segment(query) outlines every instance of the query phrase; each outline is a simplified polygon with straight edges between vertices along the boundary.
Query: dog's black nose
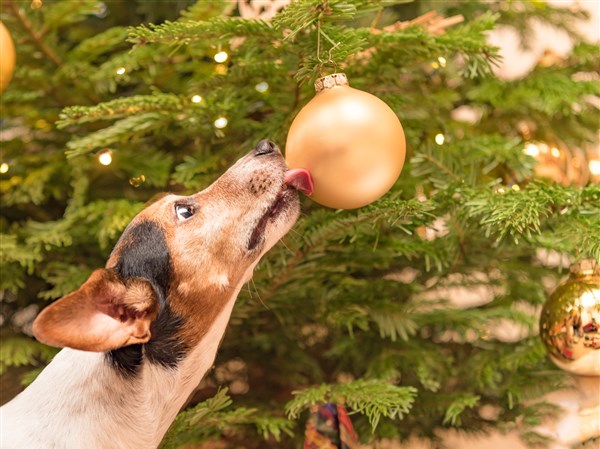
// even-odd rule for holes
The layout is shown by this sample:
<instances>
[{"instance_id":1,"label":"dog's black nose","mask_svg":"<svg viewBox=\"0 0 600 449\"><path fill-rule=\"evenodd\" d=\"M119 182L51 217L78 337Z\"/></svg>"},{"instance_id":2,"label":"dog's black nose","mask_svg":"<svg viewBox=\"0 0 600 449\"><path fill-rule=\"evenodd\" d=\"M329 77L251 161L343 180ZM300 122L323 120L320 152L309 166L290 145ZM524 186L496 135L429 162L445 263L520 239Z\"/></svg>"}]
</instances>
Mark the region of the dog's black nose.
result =
<instances>
[{"instance_id":1,"label":"dog's black nose","mask_svg":"<svg viewBox=\"0 0 600 449\"><path fill-rule=\"evenodd\" d=\"M272 153L276 151L277 147L274 143L268 140L261 140L257 145L255 149L255 153L257 156L264 155Z\"/></svg>"}]
</instances>

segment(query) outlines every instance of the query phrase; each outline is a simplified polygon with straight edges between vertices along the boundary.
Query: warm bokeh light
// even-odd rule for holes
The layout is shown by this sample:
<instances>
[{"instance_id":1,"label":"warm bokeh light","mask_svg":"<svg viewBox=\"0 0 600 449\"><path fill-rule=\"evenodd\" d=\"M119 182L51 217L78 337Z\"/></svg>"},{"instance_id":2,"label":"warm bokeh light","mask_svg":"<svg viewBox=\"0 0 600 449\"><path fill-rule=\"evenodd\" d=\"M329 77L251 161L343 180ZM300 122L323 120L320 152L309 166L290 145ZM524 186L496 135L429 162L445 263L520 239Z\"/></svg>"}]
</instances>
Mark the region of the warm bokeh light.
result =
<instances>
[{"instance_id":1,"label":"warm bokeh light","mask_svg":"<svg viewBox=\"0 0 600 449\"><path fill-rule=\"evenodd\" d=\"M225 51L221 51L214 55L214 60L218 63L222 63L228 60L228 55Z\"/></svg>"},{"instance_id":2,"label":"warm bokeh light","mask_svg":"<svg viewBox=\"0 0 600 449\"><path fill-rule=\"evenodd\" d=\"M224 117L218 117L214 122L214 126L219 129L225 128L228 124L228 119Z\"/></svg>"},{"instance_id":3,"label":"warm bokeh light","mask_svg":"<svg viewBox=\"0 0 600 449\"><path fill-rule=\"evenodd\" d=\"M109 150L105 150L98 155L98 161L103 165L107 166L111 164L112 162L112 152Z\"/></svg>"}]
</instances>

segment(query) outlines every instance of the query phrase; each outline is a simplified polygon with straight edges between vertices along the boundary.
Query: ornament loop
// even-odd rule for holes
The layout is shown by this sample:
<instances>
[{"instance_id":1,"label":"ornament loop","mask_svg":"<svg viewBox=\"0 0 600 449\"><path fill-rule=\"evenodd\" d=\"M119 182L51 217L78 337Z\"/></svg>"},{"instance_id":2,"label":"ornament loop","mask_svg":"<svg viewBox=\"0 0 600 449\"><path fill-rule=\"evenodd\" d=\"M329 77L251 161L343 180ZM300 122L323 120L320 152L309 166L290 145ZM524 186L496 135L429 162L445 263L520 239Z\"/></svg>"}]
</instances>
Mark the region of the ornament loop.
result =
<instances>
[{"instance_id":1,"label":"ornament loop","mask_svg":"<svg viewBox=\"0 0 600 449\"><path fill-rule=\"evenodd\" d=\"M347 77L344 73L337 73L329 75L320 78L315 81L314 86L317 93L321 92L326 89L330 89L337 86L349 86L349 83Z\"/></svg>"}]
</instances>

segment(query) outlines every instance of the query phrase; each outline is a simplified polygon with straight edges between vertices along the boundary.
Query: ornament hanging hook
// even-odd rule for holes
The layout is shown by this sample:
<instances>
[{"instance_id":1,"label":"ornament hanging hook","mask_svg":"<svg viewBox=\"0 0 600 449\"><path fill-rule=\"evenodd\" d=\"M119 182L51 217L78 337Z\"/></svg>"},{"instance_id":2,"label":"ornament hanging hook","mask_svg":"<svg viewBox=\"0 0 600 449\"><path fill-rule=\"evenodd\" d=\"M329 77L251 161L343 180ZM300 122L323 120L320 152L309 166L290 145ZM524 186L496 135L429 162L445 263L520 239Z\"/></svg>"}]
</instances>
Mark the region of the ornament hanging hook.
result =
<instances>
[{"instance_id":1,"label":"ornament hanging hook","mask_svg":"<svg viewBox=\"0 0 600 449\"><path fill-rule=\"evenodd\" d=\"M321 21L319 18L317 21L317 59L319 63L319 69L321 76L325 75L323 70L325 65L332 65L334 69L334 73L337 73L337 69L338 65L333 58L333 51L342 43L333 41L321 28ZM324 61L321 57L321 35L327 40L328 40L331 45L330 49L328 51L328 59Z\"/></svg>"}]
</instances>

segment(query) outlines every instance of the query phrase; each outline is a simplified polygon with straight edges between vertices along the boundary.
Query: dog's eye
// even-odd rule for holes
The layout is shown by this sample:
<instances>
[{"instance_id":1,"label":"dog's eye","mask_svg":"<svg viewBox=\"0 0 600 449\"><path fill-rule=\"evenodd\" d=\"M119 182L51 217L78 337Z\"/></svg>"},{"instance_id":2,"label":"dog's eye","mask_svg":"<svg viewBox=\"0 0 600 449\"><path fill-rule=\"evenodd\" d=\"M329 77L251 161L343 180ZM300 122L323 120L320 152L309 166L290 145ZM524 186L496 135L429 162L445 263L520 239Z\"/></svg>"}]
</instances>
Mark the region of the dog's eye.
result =
<instances>
[{"instance_id":1,"label":"dog's eye","mask_svg":"<svg viewBox=\"0 0 600 449\"><path fill-rule=\"evenodd\" d=\"M183 205L176 205L175 208L176 213L177 217L180 221L184 221L188 219L193 216L194 212L194 210L191 206Z\"/></svg>"}]
</instances>

